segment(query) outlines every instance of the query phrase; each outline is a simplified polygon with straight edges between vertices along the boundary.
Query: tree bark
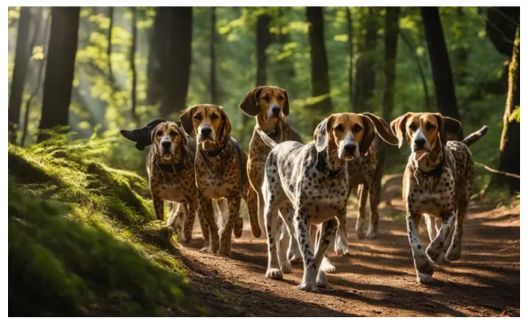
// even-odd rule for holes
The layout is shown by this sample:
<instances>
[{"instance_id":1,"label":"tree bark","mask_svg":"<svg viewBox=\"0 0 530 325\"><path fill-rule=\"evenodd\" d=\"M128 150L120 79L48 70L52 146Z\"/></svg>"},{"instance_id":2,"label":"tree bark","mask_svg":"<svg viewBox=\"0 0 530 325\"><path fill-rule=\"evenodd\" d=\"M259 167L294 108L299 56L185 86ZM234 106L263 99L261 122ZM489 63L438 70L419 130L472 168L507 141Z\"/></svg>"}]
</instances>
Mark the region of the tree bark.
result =
<instances>
[{"instance_id":1,"label":"tree bark","mask_svg":"<svg viewBox=\"0 0 530 325\"><path fill-rule=\"evenodd\" d=\"M138 36L137 35L137 11L136 7L131 7L132 19L132 41L130 51L130 66L132 75L131 100L131 110L133 119L136 120L138 119L136 110L137 102L137 74L135 58L137 44L136 46Z\"/></svg>"},{"instance_id":2,"label":"tree bark","mask_svg":"<svg viewBox=\"0 0 530 325\"><path fill-rule=\"evenodd\" d=\"M147 85L146 104L151 105L158 103L161 97L162 91L162 79L163 67L169 51L167 39L170 31L170 17L168 9L169 8L157 7L153 27L151 32L147 68Z\"/></svg>"},{"instance_id":3,"label":"tree bark","mask_svg":"<svg viewBox=\"0 0 530 325\"><path fill-rule=\"evenodd\" d=\"M378 9L372 8L368 8L364 18L364 24L366 27L363 39L359 46L359 57L356 63L356 77L354 99L354 112L373 111L373 101L375 86L375 54L374 52L377 45L377 38L378 24L376 14Z\"/></svg>"},{"instance_id":4,"label":"tree bark","mask_svg":"<svg viewBox=\"0 0 530 325\"><path fill-rule=\"evenodd\" d=\"M325 114L330 114L332 111L332 103L331 99L329 78L327 54L326 51L324 37L324 27L322 7L306 7L306 16L309 23L309 36L311 63L311 72L312 96L318 98L318 101L312 105L313 109Z\"/></svg>"},{"instance_id":5,"label":"tree bark","mask_svg":"<svg viewBox=\"0 0 530 325\"><path fill-rule=\"evenodd\" d=\"M17 137L17 131L19 128L20 112L27 70L31 53L30 52L30 45L28 41L29 37L30 17L30 7L21 7L18 25L17 40L14 67L11 85L11 90L9 98L8 111L8 123L9 141L15 144Z\"/></svg>"},{"instance_id":6,"label":"tree bark","mask_svg":"<svg viewBox=\"0 0 530 325\"><path fill-rule=\"evenodd\" d=\"M514 42L513 53L509 64L508 87L505 109L503 120L503 129L500 141L500 155L499 170L520 175L520 93L519 89L520 65L520 49L519 28L517 28ZM498 175L495 181L499 184L505 185L509 188L511 193L520 191L520 181L519 179Z\"/></svg>"},{"instance_id":7,"label":"tree bark","mask_svg":"<svg viewBox=\"0 0 530 325\"><path fill-rule=\"evenodd\" d=\"M431 67L435 89L436 102L438 111L444 115L460 120L460 115L458 109L453 80L453 76L448 53L446 46L445 39L437 7L422 7L421 10L422 19L431 63Z\"/></svg>"},{"instance_id":8,"label":"tree bark","mask_svg":"<svg viewBox=\"0 0 530 325\"><path fill-rule=\"evenodd\" d=\"M397 46L399 27L399 19L400 7L387 7L385 15L385 60L384 64L385 82L383 98L383 118L386 120L390 120L391 114L393 108L394 100L395 72L396 68Z\"/></svg>"},{"instance_id":9,"label":"tree bark","mask_svg":"<svg viewBox=\"0 0 530 325\"><path fill-rule=\"evenodd\" d=\"M211 103L218 103L217 78L216 69L217 71L216 56L216 45L218 37L217 38L216 20L217 22L216 8L212 6L211 11L211 18L210 41L210 95Z\"/></svg>"},{"instance_id":10,"label":"tree bark","mask_svg":"<svg viewBox=\"0 0 530 325\"><path fill-rule=\"evenodd\" d=\"M162 66L162 95L160 105L160 112L163 117L167 117L171 114L185 108L188 89L191 63L192 24L192 7L173 7L163 9L169 11L170 17L170 29L166 32L168 36L169 50L168 56L165 60L166 64Z\"/></svg>"},{"instance_id":11,"label":"tree bark","mask_svg":"<svg viewBox=\"0 0 530 325\"><path fill-rule=\"evenodd\" d=\"M271 20L271 16L267 14L261 14L257 17L256 34L257 72L256 73L256 86L265 85L267 82L267 75L266 71L267 65L267 57L266 50L269 45L271 40L271 36L269 30Z\"/></svg>"},{"instance_id":12,"label":"tree bark","mask_svg":"<svg viewBox=\"0 0 530 325\"><path fill-rule=\"evenodd\" d=\"M353 32L352 28L353 28L352 24L351 11L349 7L346 7L346 20L348 40L348 93L350 106L350 110L354 112L354 98L353 77L354 52L353 49Z\"/></svg>"},{"instance_id":13,"label":"tree bark","mask_svg":"<svg viewBox=\"0 0 530 325\"><path fill-rule=\"evenodd\" d=\"M61 125L68 125L69 107L71 96L78 36L79 18L80 7L53 7L48 56L48 61L46 66L44 83L42 111L39 130L49 129ZM42 141L48 137L41 131L37 140Z\"/></svg>"},{"instance_id":14,"label":"tree bark","mask_svg":"<svg viewBox=\"0 0 530 325\"><path fill-rule=\"evenodd\" d=\"M486 20L486 31L489 38L497 50L501 53L507 56L512 55L513 49L513 43L518 25L519 21L520 11L519 7L492 7L487 9Z\"/></svg>"},{"instance_id":15,"label":"tree bark","mask_svg":"<svg viewBox=\"0 0 530 325\"><path fill-rule=\"evenodd\" d=\"M107 37L108 42L107 49L107 58L108 72L109 80L111 84L111 86L114 82L113 72L111 59L112 51L112 39L113 35L114 15L114 7L109 7L109 25Z\"/></svg>"}]
</instances>

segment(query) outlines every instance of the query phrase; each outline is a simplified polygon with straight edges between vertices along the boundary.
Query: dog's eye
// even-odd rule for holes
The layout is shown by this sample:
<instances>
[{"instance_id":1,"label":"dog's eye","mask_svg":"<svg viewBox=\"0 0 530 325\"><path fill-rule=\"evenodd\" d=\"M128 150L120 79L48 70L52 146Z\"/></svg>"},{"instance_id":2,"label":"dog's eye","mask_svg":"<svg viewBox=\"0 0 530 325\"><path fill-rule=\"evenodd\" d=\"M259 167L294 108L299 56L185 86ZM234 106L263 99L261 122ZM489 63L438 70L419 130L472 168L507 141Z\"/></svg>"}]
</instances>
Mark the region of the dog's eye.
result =
<instances>
[{"instance_id":1,"label":"dog's eye","mask_svg":"<svg viewBox=\"0 0 530 325\"><path fill-rule=\"evenodd\" d=\"M417 127L415 123L411 123L409 126L410 129L414 131L418 128Z\"/></svg>"},{"instance_id":2,"label":"dog's eye","mask_svg":"<svg viewBox=\"0 0 530 325\"><path fill-rule=\"evenodd\" d=\"M427 123L426 126L426 130L428 131L432 131L435 127L436 126L430 123Z\"/></svg>"},{"instance_id":3,"label":"dog's eye","mask_svg":"<svg viewBox=\"0 0 530 325\"><path fill-rule=\"evenodd\" d=\"M263 96L262 99L268 102L270 99L271 98L267 95L265 96Z\"/></svg>"},{"instance_id":4,"label":"dog's eye","mask_svg":"<svg viewBox=\"0 0 530 325\"><path fill-rule=\"evenodd\" d=\"M156 132L157 137L158 136L162 136L163 135L163 131L161 130L160 130Z\"/></svg>"},{"instance_id":5,"label":"dog's eye","mask_svg":"<svg viewBox=\"0 0 530 325\"><path fill-rule=\"evenodd\" d=\"M277 100L281 100L285 99L285 97L281 95L279 95L278 97L277 95Z\"/></svg>"},{"instance_id":6,"label":"dog's eye","mask_svg":"<svg viewBox=\"0 0 530 325\"><path fill-rule=\"evenodd\" d=\"M216 114L212 114L211 117L212 120L217 120L219 117L220 116Z\"/></svg>"},{"instance_id":7,"label":"dog's eye","mask_svg":"<svg viewBox=\"0 0 530 325\"><path fill-rule=\"evenodd\" d=\"M335 126L334 129L336 132L342 132L344 128L343 127L341 124L339 124Z\"/></svg>"},{"instance_id":8,"label":"dog's eye","mask_svg":"<svg viewBox=\"0 0 530 325\"><path fill-rule=\"evenodd\" d=\"M355 133L359 132L363 130L363 127L357 124L353 127L353 132L355 132Z\"/></svg>"},{"instance_id":9,"label":"dog's eye","mask_svg":"<svg viewBox=\"0 0 530 325\"><path fill-rule=\"evenodd\" d=\"M172 137L176 137L177 136L177 132L173 130L170 132L170 136Z\"/></svg>"},{"instance_id":10,"label":"dog's eye","mask_svg":"<svg viewBox=\"0 0 530 325\"><path fill-rule=\"evenodd\" d=\"M200 113L195 114L193 117L195 120L201 120L201 116Z\"/></svg>"}]
</instances>

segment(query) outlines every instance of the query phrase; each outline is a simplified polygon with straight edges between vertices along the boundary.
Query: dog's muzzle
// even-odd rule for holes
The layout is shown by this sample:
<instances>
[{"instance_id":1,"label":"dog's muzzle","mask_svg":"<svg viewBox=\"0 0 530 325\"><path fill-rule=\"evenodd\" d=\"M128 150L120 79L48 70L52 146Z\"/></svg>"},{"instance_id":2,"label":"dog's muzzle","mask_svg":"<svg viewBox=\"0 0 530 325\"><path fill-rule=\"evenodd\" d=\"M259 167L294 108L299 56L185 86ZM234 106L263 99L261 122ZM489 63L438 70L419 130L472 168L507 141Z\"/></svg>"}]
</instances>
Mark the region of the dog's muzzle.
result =
<instances>
[{"instance_id":1,"label":"dog's muzzle","mask_svg":"<svg viewBox=\"0 0 530 325\"><path fill-rule=\"evenodd\" d=\"M279 118L280 116L281 111L281 107L279 105L275 104L273 104L269 109L268 114L268 118Z\"/></svg>"},{"instance_id":2,"label":"dog's muzzle","mask_svg":"<svg viewBox=\"0 0 530 325\"><path fill-rule=\"evenodd\" d=\"M203 126L205 127L201 127L199 131L199 139L202 140L209 140L214 141L213 132L212 128L209 126Z\"/></svg>"}]
</instances>

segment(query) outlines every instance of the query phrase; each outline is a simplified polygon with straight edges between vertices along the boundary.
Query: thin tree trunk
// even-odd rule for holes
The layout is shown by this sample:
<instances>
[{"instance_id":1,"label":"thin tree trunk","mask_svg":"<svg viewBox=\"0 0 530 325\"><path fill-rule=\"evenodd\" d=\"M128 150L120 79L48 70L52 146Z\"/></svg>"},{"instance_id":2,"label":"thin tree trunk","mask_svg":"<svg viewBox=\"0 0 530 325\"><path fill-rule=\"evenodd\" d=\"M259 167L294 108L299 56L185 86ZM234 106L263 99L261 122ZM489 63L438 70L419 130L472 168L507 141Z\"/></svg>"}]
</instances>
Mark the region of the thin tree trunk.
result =
<instances>
[{"instance_id":1,"label":"thin tree trunk","mask_svg":"<svg viewBox=\"0 0 530 325\"><path fill-rule=\"evenodd\" d=\"M22 124L22 132L20 142L20 146L24 146L26 141L28 129L29 118L32 101L37 94L41 87L42 82L45 63L47 59L46 50L47 52L47 44L49 36L50 29L51 13L47 17L44 25L45 30L42 34L42 39L40 40L42 43L42 50L44 54L44 58L35 62L38 66L38 70L34 88L33 88L27 101L26 101L23 119ZM37 15L37 21L35 25L34 37L32 41L32 48L38 44L38 35L40 35L42 15L42 8L39 8Z\"/></svg>"},{"instance_id":2,"label":"thin tree trunk","mask_svg":"<svg viewBox=\"0 0 530 325\"><path fill-rule=\"evenodd\" d=\"M167 117L171 114L185 108L188 89L191 63L192 24L192 7L173 7L163 9L169 11L170 17L170 29L165 33L169 33L169 54L163 67L162 72L162 94L160 106L160 112L163 117Z\"/></svg>"},{"instance_id":3,"label":"thin tree trunk","mask_svg":"<svg viewBox=\"0 0 530 325\"><path fill-rule=\"evenodd\" d=\"M395 74L396 66L397 46L399 27L399 14L400 10L399 7L387 7L385 17L385 60L384 64L385 82L383 98L383 117L386 121L390 119L394 101Z\"/></svg>"},{"instance_id":4,"label":"thin tree trunk","mask_svg":"<svg viewBox=\"0 0 530 325\"><path fill-rule=\"evenodd\" d=\"M132 19L132 41L130 51L130 66L132 75L131 100L131 110L133 119L136 120L138 119L136 110L137 102L137 74L135 58L136 53L137 41L137 11L136 7L131 7Z\"/></svg>"},{"instance_id":5,"label":"thin tree trunk","mask_svg":"<svg viewBox=\"0 0 530 325\"><path fill-rule=\"evenodd\" d=\"M270 37L269 29L271 20L271 16L267 14L260 14L257 18L256 42L257 60L256 86L265 85L267 82L266 68L267 66L267 59L266 50L270 43L271 35Z\"/></svg>"},{"instance_id":6,"label":"thin tree trunk","mask_svg":"<svg viewBox=\"0 0 530 325\"><path fill-rule=\"evenodd\" d=\"M376 14L378 9L372 8L368 8L364 18L366 27L363 39L359 47L359 53L360 55L356 63L356 77L354 99L354 111L358 112L367 111L373 111L373 100L375 88L375 53L374 53L377 43L377 38L378 24Z\"/></svg>"},{"instance_id":7,"label":"thin tree trunk","mask_svg":"<svg viewBox=\"0 0 530 325\"><path fill-rule=\"evenodd\" d=\"M15 143L17 139L17 130L19 129L20 109L21 106L27 70L30 57L30 47L28 41L29 35L30 19L31 15L30 11L30 7L21 7L19 20L18 24L17 41L13 74L9 99L8 110L8 123L9 141Z\"/></svg>"},{"instance_id":8,"label":"thin tree trunk","mask_svg":"<svg viewBox=\"0 0 530 325\"><path fill-rule=\"evenodd\" d=\"M327 53L325 48L323 12L322 7L306 7L306 14L309 25L309 36L311 63L311 72L312 96L318 98L318 101L312 105L312 108L322 114L330 114L332 111L332 105L330 89Z\"/></svg>"},{"instance_id":9,"label":"thin tree trunk","mask_svg":"<svg viewBox=\"0 0 530 325\"><path fill-rule=\"evenodd\" d=\"M114 7L109 7L109 26L107 34L107 39L108 43L107 48L107 56L108 74L109 80L111 84L111 86L114 82L113 72L112 65L111 57L112 53L112 39L113 35L114 17Z\"/></svg>"},{"instance_id":10,"label":"thin tree trunk","mask_svg":"<svg viewBox=\"0 0 530 325\"><path fill-rule=\"evenodd\" d=\"M414 56L420 78L422 83L424 96L425 106L424 110L431 111L431 104L427 81L423 67L421 63L421 59L416 52L415 47L402 30L397 31L401 37L401 38L407 47L410 51L412 56Z\"/></svg>"},{"instance_id":11,"label":"thin tree trunk","mask_svg":"<svg viewBox=\"0 0 530 325\"><path fill-rule=\"evenodd\" d=\"M460 120L460 115L458 109L453 80L453 76L448 53L446 46L445 39L437 7L422 7L421 10L422 19L431 63L431 67L435 89L436 102L438 111L444 115Z\"/></svg>"},{"instance_id":12,"label":"thin tree trunk","mask_svg":"<svg viewBox=\"0 0 530 325\"><path fill-rule=\"evenodd\" d=\"M211 11L211 18L210 41L210 93L211 103L218 103L217 85L216 68L217 70L216 63L216 45L217 41L216 18L216 8L212 6Z\"/></svg>"},{"instance_id":13,"label":"thin tree trunk","mask_svg":"<svg viewBox=\"0 0 530 325\"><path fill-rule=\"evenodd\" d=\"M348 91L350 107L350 111L354 111L354 98L353 77L354 60L353 41L353 30L351 14L351 9L348 7L346 7L346 20L348 40Z\"/></svg>"},{"instance_id":14,"label":"thin tree trunk","mask_svg":"<svg viewBox=\"0 0 530 325\"><path fill-rule=\"evenodd\" d=\"M513 53L510 62L508 80L508 89L504 114L503 119L503 129L500 141L500 155L499 170L520 175L520 92L519 88L520 66L520 41L519 28L517 28L514 42ZM512 178L500 175L496 179L496 183L507 185L511 193L520 191L520 179Z\"/></svg>"},{"instance_id":15,"label":"thin tree trunk","mask_svg":"<svg viewBox=\"0 0 530 325\"><path fill-rule=\"evenodd\" d=\"M168 33L170 33L171 19L169 12L170 8L157 7L153 27L151 31L149 49L147 68L147 85L146 104L155 104L159 102L162 92L162 80L163 68L166 63L165 61L168 55L169 50Z\"/></svg>"},{"instance_id":16,"label":"thin tree trunk","mask_svg":"<svg viewBox=\"0 0 530 325\"><path fill-rule=\"evenodd\" d=\"M491 7L487 9L486 20L486 31L488 36L492 43L499 52L507 56L511 56L513 51L513 44L517 28L519 23L520 11L519 7Z\"/></svg>"},{"instance_id":17,"label":"thin tree trunk","mask_svg":"<svg viewBox=\"0 0 530 325\"><path fill-rule=\"evenodd\" d=\"M48 62L46 66L44 83L42 111L39 130L49 129L61 125L68 125L69 107L71 97L75 60L77 45L80 7L53 7L51 27L48 56ZM41 141L47 138L46 133L40 132L37 140Z\"/></svg>"}]
</instances>

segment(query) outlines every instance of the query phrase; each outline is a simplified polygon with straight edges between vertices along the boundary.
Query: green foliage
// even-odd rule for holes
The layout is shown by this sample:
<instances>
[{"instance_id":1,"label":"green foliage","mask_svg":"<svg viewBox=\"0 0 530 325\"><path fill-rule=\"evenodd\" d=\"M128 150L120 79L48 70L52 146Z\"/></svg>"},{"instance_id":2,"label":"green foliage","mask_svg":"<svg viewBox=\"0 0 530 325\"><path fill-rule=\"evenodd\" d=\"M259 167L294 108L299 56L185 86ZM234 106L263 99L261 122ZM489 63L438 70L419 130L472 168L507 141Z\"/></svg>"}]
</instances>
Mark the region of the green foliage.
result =
<instances>
[{"instance_id":1,"label":"green foliage","mask_svg":"<svg viewBox=\"0 0 530 325\"><path fill-rule=\"evenodd\" d=\"M134 173L109 167L98 158L111 148L109 140L93 136L87 140L71 140L71 135L57 134L45 142L25 148L10 145L9 150L9 287L10 315L177 315L203 313L194 303L193 293L179 264L171 254L141 239L144 229L160 229L160 225L155 225L152 206L146 198L146 180Z\"/></svg>"}]
</instances>

